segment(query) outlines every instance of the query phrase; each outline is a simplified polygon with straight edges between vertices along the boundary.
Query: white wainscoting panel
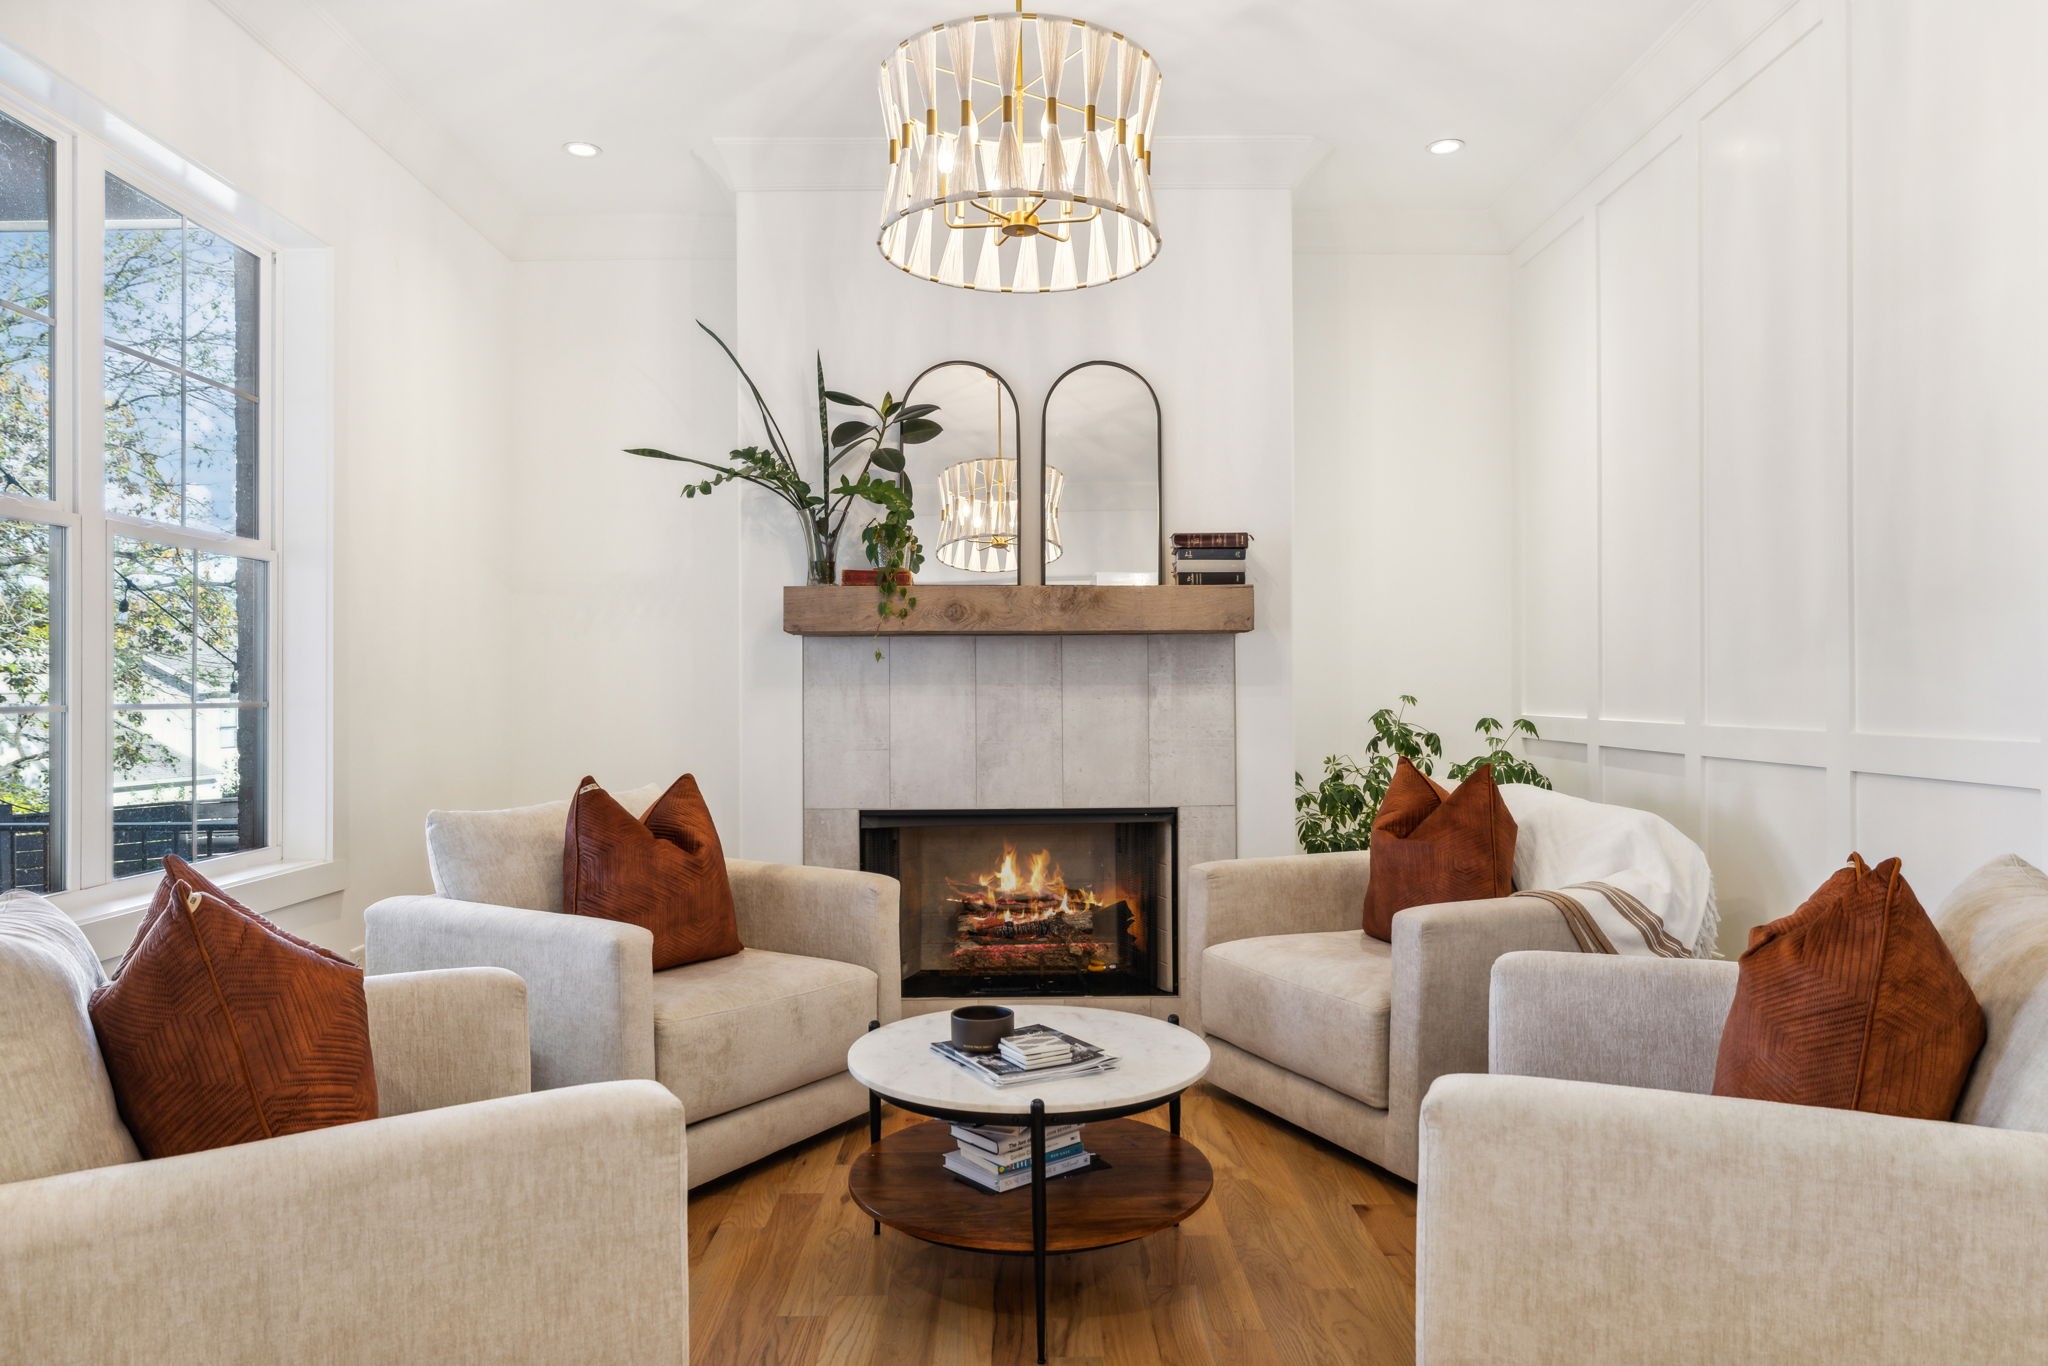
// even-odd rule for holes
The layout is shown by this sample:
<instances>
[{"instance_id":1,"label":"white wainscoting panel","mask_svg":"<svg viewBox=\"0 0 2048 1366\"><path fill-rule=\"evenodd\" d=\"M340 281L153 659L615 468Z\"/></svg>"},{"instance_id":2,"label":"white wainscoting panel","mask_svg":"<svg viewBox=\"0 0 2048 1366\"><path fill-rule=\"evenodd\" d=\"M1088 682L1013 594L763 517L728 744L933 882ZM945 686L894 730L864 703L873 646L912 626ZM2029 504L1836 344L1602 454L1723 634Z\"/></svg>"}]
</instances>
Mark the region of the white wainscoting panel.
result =
<instances>
[{"instance_id":1,"label":"white wainscoting panel","mask_svg":"<svg viewBox=\"0 0 2048 1366\"><path fill-rule=\"evenodd\" d=\"M1519 524L1521 679L1524 709L1565 716L1591 716L1597 684L1598 604L1597 511L1598 466L1597 367L1593 224L1583 219L1567 228L1517 271L1515 347Z\"/></svg>"},{"instance_id":2,"label":"white wainscoting panel","mask_svg":"<svg viewBox=\"0 0 2048 1366\"><path fill-rule=\"evenodd\" d=\"M1749 929L1793 912L1846 856L1848 850L1828 851L1826 814L1828 773L1822 768L1710 758L1703 765L1705 801L1704 847L1715 873L1721 924L1721 952L1733 958L1745 947Z\"/></svg>"},{"instance_id":3,"label":"white wainscoting panel","mask_svg":"<svg viewBox=\"0 0 2048 1366\"><path fill-rule=\"evenodd\" d=\"M1885 774L1859 773L1854 776L1855 838L1858 849L1872 860L1896 855L1902 859L1902 872L1925 908L1932 912L1971 871L1999 855L2017 853L2038 865L2042 862L2042 799L2039 791L1983 784L1947 782Z\"/></svg>"},{"instance_id":4,"label":"white wainscoting panel","mask_svg":"<svg viewBox=\"0 0 2048 1366\"><path fill-rule=\"evenodd\" d=\"M1693 716L1699 677L1696 618L1699 600L1699 363L1696 142L1682 138L1666 146L1598 206L1599 490L1601 716L1638 720L1683 722Z\"/></svg>"},{"instance_id":5,"label":"white wainscoting panel","mask_svg":"<svg viewBox=\"0 0 2048 1366\"><path fill-rule=\"evenodd\" d=\"M1563 790L1656 811L1702 840L1717 875L1727 953L1741 950L1750 927L1793 911L1855 848L1873 861L1897 854L1930 909L1971 869L1998 853L2048 854L2048 539L2039 529L2048 489L2042 319L2048 316L2048 182L2037 166L2048 123L2035 66L2048 45L2048 3L2003 0L1948 7L1899 0L1792 0L1649 124L1625 155L1585 159L1577 191L1514 250L1519 702L1546 738L1527 750Z\"/></svg>"}]
</instances>

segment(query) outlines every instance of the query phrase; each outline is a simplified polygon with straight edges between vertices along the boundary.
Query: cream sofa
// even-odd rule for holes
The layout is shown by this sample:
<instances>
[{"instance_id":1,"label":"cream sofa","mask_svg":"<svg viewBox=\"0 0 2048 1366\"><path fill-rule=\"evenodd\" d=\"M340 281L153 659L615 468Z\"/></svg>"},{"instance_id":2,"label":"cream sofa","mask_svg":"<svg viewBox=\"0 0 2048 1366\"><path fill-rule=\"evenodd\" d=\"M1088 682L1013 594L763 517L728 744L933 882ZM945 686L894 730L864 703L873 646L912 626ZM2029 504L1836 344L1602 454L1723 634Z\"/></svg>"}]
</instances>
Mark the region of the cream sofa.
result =
<instances>
[{"instance_id":1,"label":"cream sofa","mask_svg":"<svg viewBox=\"0 0 2048 1366\"><path fill-rule=\"evenodd\" d=\"M0 1298L0 1361L228 1366L291 1361L683 1362L688 1354L686 1169L681 1108L661 1087L638 1081L528 1095L524 987L511 973L477 970L384 977L366 983L381 1119L146 1162L121 1124L84 1003L103 976L84 937L61 911L35 897L0 894Z\"/></svg>"},{"instance_id":2,"label":"cream sofa","mask_svg":"<svg viewBox=\"0 0 2048 1366\"><path fill-rule=\"evenodd\" d=\"M366 912L366 966L372 974L474 965L509 968L528 984L534 1087L540 1089L622 1078L657 1079L682 1100L689 1124L692 1182L700 1184L866 1112L867 1094L845 1071L846 1050L873 1021L891 1022L900 1014L899 889L891 878L848 871L728 861L743 952L657 973L652 968L652 934L638 926L562 913L562 857L568 802L497 811L430 813L426 842L436 895L385 899ZM657 785L620 795L627 810L644 811L664 790Z\"/></svg>"},{"instance_id":3,"label":"cream sofa","mask_svg":"<svg viewBox=\"0 0 2048 1366\"><path fill-rule=\"evenodd\" d=\"M1409 1180L1416 1176L1416 1116L1421 1099L1438 1075L1484 1069L1487 1057L1489 972L1502 953L1530 949L1574 950L1577 945L1558 912L1545 902L1515 897L1406 909L1395 917L1392 944L1366 937L1361 927L1369 854L1337 853L1209 863L1192 868L1187 889L1183 974L1184 1022L1206 1034L1214 1057L1208 1080Z\"/></svg>"},{"instance_id":4,"label":"cream sofa","mask_svg":"<svg viewBox=\"0 0 2048 1366\"><path fill-rule=\"evenodd\" d=\"M1737 965L1530 954L1503 957L1495 971L1493 1075L1442 1078L1424 1103L1417 1291L1418 1357L1424 1363L1878 1363L2037 1363L2048 1358L2048 877L2016 858L2001 858L1972 875L1935 917L1986 1013L1988 1035L1952 1124L1717 1097L1710 1093L1720 1033L1734 993Z\"/></svg>"}]
</instances>

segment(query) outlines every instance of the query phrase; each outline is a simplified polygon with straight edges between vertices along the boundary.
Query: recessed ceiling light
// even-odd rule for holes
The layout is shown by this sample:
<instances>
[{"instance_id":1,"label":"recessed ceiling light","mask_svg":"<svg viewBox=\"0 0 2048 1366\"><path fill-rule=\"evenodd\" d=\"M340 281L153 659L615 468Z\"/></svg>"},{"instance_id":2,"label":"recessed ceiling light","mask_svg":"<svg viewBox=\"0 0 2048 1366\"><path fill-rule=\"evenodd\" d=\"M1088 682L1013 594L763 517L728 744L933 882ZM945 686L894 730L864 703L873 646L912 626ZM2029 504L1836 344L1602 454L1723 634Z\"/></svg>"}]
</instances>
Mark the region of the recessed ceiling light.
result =
<instances>
[{"instance_id":1,"label":"recessed ceiling light","mask_svg":"<svg viewBox=\"0 0 2048 1366\"><path fill-rule=\"evenodd\" d=\"M1446 155L1458 152L1466 145L1462 139L1454 138L1444 138L1430 142L1426 148L1431 154Z\"/></svg>"},{"instance_id":2,"label":"recessed ceiling light","mask_svg":"<svg viewBox=\"0 0 2048 1366\"><path fill-rule=\"evenodd\" d=\"M563 150L570 155L581 158L592 158L598 156L602 150L598 145L585 141L571 141L563 144Z\"/></svg>"}]
</instances>

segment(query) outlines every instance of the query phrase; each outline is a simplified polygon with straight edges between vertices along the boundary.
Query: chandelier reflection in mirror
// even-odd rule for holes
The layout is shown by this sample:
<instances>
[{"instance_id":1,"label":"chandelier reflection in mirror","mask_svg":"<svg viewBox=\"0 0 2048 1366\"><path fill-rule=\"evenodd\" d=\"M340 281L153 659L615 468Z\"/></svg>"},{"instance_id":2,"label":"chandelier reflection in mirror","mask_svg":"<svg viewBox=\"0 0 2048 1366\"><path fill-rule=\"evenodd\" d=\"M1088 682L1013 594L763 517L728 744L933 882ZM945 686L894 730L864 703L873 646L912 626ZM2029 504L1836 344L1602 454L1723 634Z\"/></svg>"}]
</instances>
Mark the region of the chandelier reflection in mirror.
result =
<instances>
[{"instance_id":1,"label":"chandelier reflection in mirror","mask_svg":"<svg viewBox=\"0 0 2048 1366\"><path fill-rule=\"evenodd\" d=\"M1151 181L1152 146L1163 77L1150 54L1123 35L1081 20L1022 12L973 16L941 24L905 40L881 67L880 93L890 157L878 245L886 259L907 273L946 285L989 292L1050 293L1103 285L1136 272L1155 259L1160 246Z\"/></svg>"},{"instance_id":2,"label":"chandelier reflection in mirror","mask_svg":"<svg viewBox=\"0 0 2048 1366\"><path fill-rule=\"evenodd\" d=\"M1002 386L997 382L996 456L954 463L939 475L941 521L936 555L942 565L970 572L1007 573L1015 566L1020 534L1019 520L1020 498L1018 461L1002 454ZM1062 472L1048 465L1044 472L1044 555L1047 563L1060 557L1059 502L1064 482Z\"/></svg>"}]
</instances>

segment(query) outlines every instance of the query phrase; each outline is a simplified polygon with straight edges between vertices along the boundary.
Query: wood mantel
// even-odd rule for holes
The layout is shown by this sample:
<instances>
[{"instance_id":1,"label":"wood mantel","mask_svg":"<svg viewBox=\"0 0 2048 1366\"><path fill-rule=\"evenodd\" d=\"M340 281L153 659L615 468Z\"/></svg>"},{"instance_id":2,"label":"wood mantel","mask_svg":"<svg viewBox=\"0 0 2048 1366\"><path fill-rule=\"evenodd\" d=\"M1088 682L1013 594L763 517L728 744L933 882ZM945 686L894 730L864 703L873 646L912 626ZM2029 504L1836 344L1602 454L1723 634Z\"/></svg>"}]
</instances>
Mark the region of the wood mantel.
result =
<instances>
[{"instance_id":1,"label":"wood mantel","mask_svg":"<svg viewBox=\"0 0 2048 1366\"><path fill-rule=\"evenodd\" d=\"M907 618L878 622L874 586L819 586L786 587L784 591L784 631L794 635L859 636L882 635L1179 634L1242 633L1254 629L1253 590L1250 585L1173 586L919 585L911 590L919 602Z\"/></svg>"}]
</instances>

